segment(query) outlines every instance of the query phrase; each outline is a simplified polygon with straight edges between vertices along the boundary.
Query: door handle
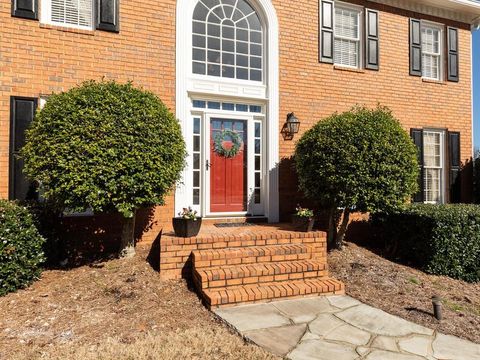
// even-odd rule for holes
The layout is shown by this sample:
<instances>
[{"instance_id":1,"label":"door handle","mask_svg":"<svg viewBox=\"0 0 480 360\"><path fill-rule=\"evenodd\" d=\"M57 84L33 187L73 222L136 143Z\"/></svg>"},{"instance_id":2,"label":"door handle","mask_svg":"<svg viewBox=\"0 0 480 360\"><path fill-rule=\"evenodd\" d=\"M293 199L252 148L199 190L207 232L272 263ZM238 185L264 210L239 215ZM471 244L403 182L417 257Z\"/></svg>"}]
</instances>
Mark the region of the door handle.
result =
<instances>
[{"instance_id":1,"label":"door handle","mask_svg":"<svg viewBox=\"0 0 480 360\"><path fill-rule=\"evenodd\" d=\"M209 171L209 170L212 166L210 162L208 161L210 160L206 160L206 170Z\"/></svg>"}]
</instances>

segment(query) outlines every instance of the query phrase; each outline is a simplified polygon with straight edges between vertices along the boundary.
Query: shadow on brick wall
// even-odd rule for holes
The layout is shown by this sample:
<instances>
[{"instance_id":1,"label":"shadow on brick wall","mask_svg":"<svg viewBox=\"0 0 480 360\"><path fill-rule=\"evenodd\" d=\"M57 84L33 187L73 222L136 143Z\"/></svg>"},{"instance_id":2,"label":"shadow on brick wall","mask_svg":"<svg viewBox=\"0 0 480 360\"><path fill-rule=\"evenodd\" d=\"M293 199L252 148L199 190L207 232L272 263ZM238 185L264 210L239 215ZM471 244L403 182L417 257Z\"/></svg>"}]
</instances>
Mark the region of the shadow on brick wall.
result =
<instances>
[{"instance_id":1,"label":"shadow on brick wall","mask_svg":"<svg viewBox=\"0 0 480 360\"><path fill-rule=\"evenodd\" d=\"M45 250L48 261L48 266L52 268L65 267L70 268L98 262L117 257L120 249L120 240L123 221L123 217L118 214L105 214L90 216L59 216L52 213L43 213L39 220L40 231L47 239L47 244ZM140 240L143 234L151 230L154 224L154 207L138 210L136 218L135 237L136 243Z\"/></svg>"}]
</instances>

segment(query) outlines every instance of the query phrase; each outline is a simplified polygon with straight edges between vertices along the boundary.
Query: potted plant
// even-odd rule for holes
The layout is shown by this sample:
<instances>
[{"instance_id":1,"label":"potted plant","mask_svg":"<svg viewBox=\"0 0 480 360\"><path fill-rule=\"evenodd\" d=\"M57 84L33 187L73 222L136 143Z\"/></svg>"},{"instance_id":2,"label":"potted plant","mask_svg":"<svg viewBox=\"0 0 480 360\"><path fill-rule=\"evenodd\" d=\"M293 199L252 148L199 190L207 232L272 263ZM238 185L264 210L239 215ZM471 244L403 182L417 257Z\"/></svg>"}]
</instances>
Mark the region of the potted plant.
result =
<instances>
[{"instance_id":1,"label":"potted plant","mask_svg":"<svg viewBox=\"0 0 480 360\"><path fill-rule=\"evenodd\" d=\"M314 223L314 211L307 208L303 208L298 204L296 208L296 213L292 215L292 222L293 226L296 230L308 232L312 231Z\"/></svg>"},{"instance_id":2,"label":"potted plant","mask_svg":"<svg viewBox=\"0 0 480 360\"><path fill-rule=\"evenodd\" d=\"M193 208L189 207L184 209L178 214L179 216L172 219L174 231L176 236L181 237L194 237L199 233L202 221L202 217L197 217L197 211L191 209Z\"/></svg>"}]
</instances>

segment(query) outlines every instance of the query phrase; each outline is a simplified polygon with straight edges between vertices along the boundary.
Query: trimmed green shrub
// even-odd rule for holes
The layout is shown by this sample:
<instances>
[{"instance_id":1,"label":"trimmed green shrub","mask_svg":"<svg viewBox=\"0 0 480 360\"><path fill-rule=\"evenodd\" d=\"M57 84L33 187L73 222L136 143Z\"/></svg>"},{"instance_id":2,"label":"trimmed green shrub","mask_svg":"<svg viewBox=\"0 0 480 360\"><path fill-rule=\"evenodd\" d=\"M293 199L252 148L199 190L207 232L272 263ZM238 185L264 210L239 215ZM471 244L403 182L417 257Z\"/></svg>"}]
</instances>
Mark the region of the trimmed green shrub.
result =
<instances>
[{"instance_id":1,"label":"trimmed green shrub","mask_svg":"<svg viewBox=\"0 0 480 360\"><path fill-rule=\"evenodd\" d=\"M4 200L0 200L0 296L27 286L40 275L41 270L40 266L44 260L42 248L45 241L35 226L33 217L26 208L11 202Z\"/></svg>"},{"instance_id":2,"label":"trimmed green shrub","mask_svg":"<svg viewBox=\"0 0 480 360\"><path fill-rule=\"evenodd\" d=\"M309 198L330 213L329 240L330 246L338 248L342 246L342 241L348 225L349 215L351 211L367 212L388 211L405 205L418 188L417 180L419 174L416 148L409 136L388 108L378 106L375 110L359 107L340 114L335 114L319 122L302 136L296 146L295 161L299 179L300 190ZM343 208L343 220L337 235L337 228L334 220L337 214L337 208Z\"/></svg>"},{"instance_id":3,"label":"trimmed green shrub","mask_svg":"<svg viewBox=\"0 0 480 360\"><path fill-rule=\"evenodd\" d=\"M414 204L401 211L389 213L379 213L372 216L372 225L378 239L382 241L393 255L420 268L430 274L443 275L471 282L480 281L480 205L440 205Z\"/></svg>"},{"instance_id":4,"label":"trimmed green shrub","mask_svg":"<svg viewBox=\"0 0 480 360\"><path fill-rule=\"evenodd\" d=\"M180 178L186 155L185 144L179 123L170 111L155 94L134 87L131 83L119 84L113 81L90 81L63 93L51 95L42 110L38 112L27 134L27 142L22 152L25 162L24 171L28 177L41 183L45 196L60 209L81 212L91 208L95 213L118 212L126 219L122 239L122 249L132 251L135 212L140 208L164 204L164 199Z\"/></svg>"}]
</instances>

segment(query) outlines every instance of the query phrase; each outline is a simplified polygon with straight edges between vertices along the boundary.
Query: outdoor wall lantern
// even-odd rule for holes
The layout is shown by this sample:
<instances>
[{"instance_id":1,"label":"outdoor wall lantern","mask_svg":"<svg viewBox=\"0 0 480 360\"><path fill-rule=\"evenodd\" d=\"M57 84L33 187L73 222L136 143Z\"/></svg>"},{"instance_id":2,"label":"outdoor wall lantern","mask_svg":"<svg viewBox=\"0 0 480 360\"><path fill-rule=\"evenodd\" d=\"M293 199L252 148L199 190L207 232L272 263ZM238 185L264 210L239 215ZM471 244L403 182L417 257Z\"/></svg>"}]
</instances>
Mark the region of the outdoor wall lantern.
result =
<instances>
[{"instance_id":1,"label":"outdoor wall lantern","mask_svg":"<svg viewBox=\"0 0 480 360\"><path fill-rule=\"evenodd\" d=\"M285 140L292 140L295 134L299 133L300 123L299 119L295 116L293 112L287 115L287 120L282 129L282 133Z\"/></svg>"}]
</instances>

